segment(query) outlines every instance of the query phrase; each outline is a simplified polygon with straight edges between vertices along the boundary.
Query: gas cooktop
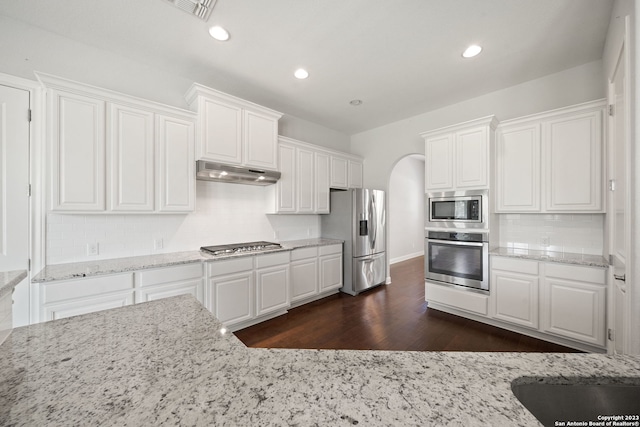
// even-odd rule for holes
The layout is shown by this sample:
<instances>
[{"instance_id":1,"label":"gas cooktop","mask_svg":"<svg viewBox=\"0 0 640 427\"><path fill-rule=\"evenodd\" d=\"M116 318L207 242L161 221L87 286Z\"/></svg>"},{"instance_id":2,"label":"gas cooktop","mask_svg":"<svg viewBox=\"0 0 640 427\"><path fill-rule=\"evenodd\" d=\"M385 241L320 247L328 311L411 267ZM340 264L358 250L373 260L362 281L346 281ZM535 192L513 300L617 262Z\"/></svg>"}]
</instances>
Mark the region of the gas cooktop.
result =
<instances>
[{"instance_id":1,"label":"gas cooktop","mask_svg":"<svg viewBox=\"0 0 640 427\"><path fill-rule=\"evenodd\" d=\"M263 251L282 248L282 246L277 243L262 241L255 242L237 243L232 244L200 247L201 250L215 255L231 254Z\"/></svg>"}]
</instances>

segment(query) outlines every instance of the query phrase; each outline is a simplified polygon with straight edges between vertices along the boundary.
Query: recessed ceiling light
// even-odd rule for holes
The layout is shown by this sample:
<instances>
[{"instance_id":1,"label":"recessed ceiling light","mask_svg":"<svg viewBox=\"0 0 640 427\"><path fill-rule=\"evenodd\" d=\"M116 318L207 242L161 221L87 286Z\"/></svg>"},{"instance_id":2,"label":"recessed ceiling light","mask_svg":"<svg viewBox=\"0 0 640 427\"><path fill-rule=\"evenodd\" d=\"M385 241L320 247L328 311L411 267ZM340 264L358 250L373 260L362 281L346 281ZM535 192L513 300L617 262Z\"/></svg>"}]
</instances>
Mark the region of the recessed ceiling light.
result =
<instances>
[{"instance_id":1,"label":"recessed ceiling light","mask_svg":"<svg viewBox=\"0 0 640 427\"><path fill-rule=\"evenodd\" d=\"M297 69L294 73L294 76L298 79L305 79L309 77L309 73L305 69L299 68L301 69Z\"/></svg>"},{"instance_id":2,"label":"recessed ceiling light","mask_svg":"<svg viewBox=\"0 0 640 427\"><path fill-rule=\"evenodd\" d=\"M214 26L209 29L209 34L215 39L219 41L227 41L230 37L229 32L223 28L219 26Z\"/></svg>"},{"instance_id":3,"label":"recessed ceiling light","mask_svg":"<svg viewBox=\"0 0 640 427\"><path fill-rule=\"evenodd\" d=\"M355 106L359 106L363 104L363 101L359 99L354 99L349 102L350 105Z\"/></svg>"},{"instance_id":4,"label":"recessed ceiling light","mask_svg":"<svg viewBox=\"0 0 640 427\"><path fill-rule=\"evenodd\" d=\"M478 45L470 45L461 55L465 58L469 58L473 57L477 55L482 51L482 47Z\"/></svg>"}]
</instances>

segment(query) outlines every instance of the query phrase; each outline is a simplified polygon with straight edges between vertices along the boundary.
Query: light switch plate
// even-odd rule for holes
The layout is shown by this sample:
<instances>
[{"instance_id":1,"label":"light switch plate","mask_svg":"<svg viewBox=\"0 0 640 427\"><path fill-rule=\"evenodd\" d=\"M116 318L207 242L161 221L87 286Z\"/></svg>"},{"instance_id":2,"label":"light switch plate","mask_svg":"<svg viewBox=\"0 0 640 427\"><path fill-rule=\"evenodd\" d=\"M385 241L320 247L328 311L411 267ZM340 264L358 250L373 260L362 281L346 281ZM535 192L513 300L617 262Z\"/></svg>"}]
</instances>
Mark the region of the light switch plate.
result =
<instances>
[{"instance_id":1,"label":"light switch plate","mask_svg":"<svg viewBox=\"0 0 640 427\"><path fill-rule=\"evenodd\" d=\"M96 241L95 243L88 243L86 247L86 252L87 256L95 256L99 254L99 245Z\"/></svg>"}]
</instances>

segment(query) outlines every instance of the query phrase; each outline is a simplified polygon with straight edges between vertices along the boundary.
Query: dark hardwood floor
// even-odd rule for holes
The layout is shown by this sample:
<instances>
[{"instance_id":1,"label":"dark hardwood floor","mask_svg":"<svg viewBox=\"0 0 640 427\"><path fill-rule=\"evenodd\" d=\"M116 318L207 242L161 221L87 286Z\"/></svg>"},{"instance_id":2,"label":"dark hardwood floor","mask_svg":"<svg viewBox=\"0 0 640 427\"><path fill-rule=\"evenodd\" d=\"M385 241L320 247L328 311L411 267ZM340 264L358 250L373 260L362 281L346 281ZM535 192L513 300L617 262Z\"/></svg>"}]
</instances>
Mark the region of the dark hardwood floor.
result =
<instances>
[{"instance_id":1,"label":"dark hardwood floor","mask_svg":"<svg viewBox=\"0 0 640 427\"><path fill-rule=\"evenodd\" d=\"M527 352L578 352L575 350L428 308L424 298L423 256L392 265L391 270L392 285L380 286L355 297L341 293L290 310L287 314L236 332L236 336L249 347L273 348L328 349L356 349L438 351L504 351Z\"/></svg>"}]
</instances>

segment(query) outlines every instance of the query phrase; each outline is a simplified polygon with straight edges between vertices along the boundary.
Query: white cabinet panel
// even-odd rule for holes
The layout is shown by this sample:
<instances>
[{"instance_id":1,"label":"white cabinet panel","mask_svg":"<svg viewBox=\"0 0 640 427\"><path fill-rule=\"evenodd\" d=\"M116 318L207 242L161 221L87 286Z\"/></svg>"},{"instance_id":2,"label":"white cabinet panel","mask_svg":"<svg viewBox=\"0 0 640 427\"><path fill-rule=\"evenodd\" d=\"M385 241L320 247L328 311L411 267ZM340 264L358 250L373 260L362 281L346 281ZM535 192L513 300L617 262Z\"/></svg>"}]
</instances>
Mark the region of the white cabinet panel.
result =
<instances>
[{"instance_id":1,"label":"white cabinet panel","mask_svg":"<svg viewBox=\"0 0 640 427\"><path fill-rule=\"evenodd\" d=\"M137 277L136 303L160 299L180 295L188 294L192 295L204 304L203 267L201 263L188 264L154 269L149 269L136 273Z\"/></svg>"},{"instance_id":2,"label":"white cabinet panel","mask_svg":"<svg viewBox=\"0 0 640 427\"><path fill-rule=\"evenodd\" d=\"M99 296L95 296L79 300L70 300L54 304L47 305L43 307L43 312L41 316L41 321L55 320L99 311L122 307L133 304L134 300L133 292L117 294Z\"/></svg>"},{"instance_id":3,"label":"white cabinet panel","mask_svg":"<svg viewBox=\"0 0 640 427\"><path fill-rule=\"evenodd\" d=\"M105 102L99 99L55 90L49 92L49 121L48 132L51 143L51 166L53 182L51 188L51 209L55 211L104 211L105 204Z\"/></svg>"},{"instance_id":4,"label":"white cabinet panel","mask_svg":"<svg viewBox=\"0 0 640 427\"><path fill-rule=\"evenodd\" d=\"M140 290L136 299L136 303L151 301L181 295L192 295L202 303L203 303L203 288L202 279L192 280L171 284L146 288Z\"/></svg>"},{"instance_id":5,"label":"white cabinet panel","mask_svg":"<svg viewBox=\"0 0 640 427\"><path fill-rule=\"evenodd\" d=\"M288 307L290 299L289 296L289 268L287 264L278 266L256 270L256 316L268 314Z\"/></svg>"},{"instance_id":6,"label":"white cabinet panel","mask_svg":"<svg viewBox=\"0 0 640 427\"><path fill-rule=\"evenodd\" d=\"M107 172L109 177L109 209L115 211L154 211L154 205L154 114L149 111L116 104L110 104L109 111L108 148Z\"/></svg>"},{"instance_id":7,"label":"white cabinet panel","mask_svg":"<svg viewBox=\"0 0 640 427\"><path fill-rule=\"evenodd\" d=\"M217 276L209 278L210 298L208 304L213 314L224 324L228 326L245 321L250 320L254 317L253 304L254 287L253 276L253 271L248 271L243 273L238 273L226 276Z\"/></svg>"},{"instance_id":8,"label":"white cabinet panel","mask_svg":"<svg viewBox=\"0 0 640 427\"><path fill-rule=\"evenodd\" d=\"M546 277L544 283L544 293L546 312L543 318L543 330L554 334L600 346L605 346L605 304L606 286L591 284L570 280Z\"/></svg>"},{"instance_id":9,"label":"white cabinet panel","mask_svg":"<svg viewBox=\"0 0 640 427\"><path fill-rule=\"evenodd\" d=\"M343 269L342 254L335 255L326 255L319 258L320 280L319 287L319 291L323 292L343 287Z\"/></svg>"},{"instance_id":10,"label":"white cabinet panel","mask_svg":"<svg viewBox=\"0 0 640 427\"><path fill-rule=\"evenodd\" d=\"M425 282L425 300L429 302L439 303L449 306L485 316L488 314L489 296L458 289L454 287L428 282Z\"/></svg>"},{"instance_id":11,"label":"white cabinet panel","mask_svg":"<svg viewBox=\"0 0 640 427\"><path fill-rule=\"evenodd\" d=\"M315 213L330 213L330 156L327 154L316 152L314 157L315 159Z\"/></svg>"},{"instance_id":12,"label":"white cabinet panel","mask_svg":"<svg viewBox=\"0 0 640 427\"><path fill-rule=\"evenodd\" d=\"M215 99L203 98L198 106L199 120L199 159L215 161L232 164L242 164L242 110L240 107L228 104Z\"/></svg>"},{"instance_id":13,"label":"white cabinet panel","mask_svg":"<svg viewBox=\"0 0 640 427\"><path fill-rule=\"evenodd\" d=\"M304 259L297 261L293 261L290 268L291 284L291 303L317 295L319 291L318 284L318 260L316 255L312 258L308 259Z\"/></svg>"},{"instance_id":14,"label":"white cabinet panel","mask_svg":"<svg viewBox=\"0 0 640 427\"><path fill-rule=\"evenodd\" d=\"M488 169L489 161L488 156L489 152L488 143L487 127L480 127L458 132L455 136L456 145L455 152L456 165L455 169L456 173L455 185L457 189L472 188L483 188L488 187Z\"/></svg>"},{"instance_id":15,"label":"white cabinet panel","mask_svg":"<svg viewBox=\"0 0 640 427\"><path fill-rule=\"evenodd\" d=\"M546 210L551 211L560 210L578 211L582 210L593 211L602 209L602 124L602 111L598 111L551 120L545 124L544 148L547 168L546 177Z\"/></svg>"},{"instance_id":16,"label":"white cabinet panel","mask_svg":"<svg viewBox=\"0 0 640 427\"><path fill-rule=\"evenodd\" d=\"M332 155L331 158L331 168L330 187L340 189L348 189L348 160L345 158Z\"/></svg>"},{"instance_id":17,"label":"white cabinet panel","mask_svg":"<svg viewBox=\"0 0 640 427\"><path fill-rule=\"evenodd\" d=\"M314 201L315 197L315 182L314 177L315 173L314 166L315 160L313 151L301 148L297 148L296 151L297 159L296 163L297 203L297 213L314 213L315 211Z\"/></svg>"},{"instance_id":18,"label":"white cabinet panel","mask_svg":"<svg viewBox=\"0 0 640 427\"><path fill-rule=\"evenodd\" d=\"M162 212L189 212L195 209L195 173L194 146L193 146L195 126L194 121L169 116L157 115L158 137L157 145L158 157L158 210Z\"/></svg>"},{"instance_id":19,"label":"white cabinet panel","mask_svg":"<svg viewBox=\"0 0 640 427\"><path fill-rule=\"evenodd\" d=\"M349 175L348 180L348 188L363 188L363 164L360 162L352 160L349 160L348 165L348 171Z\"/></svg>"},{"instance_id":20,"label":"white cabinet panel","mask_svg":"<svg viewBox=\"0 0 640 427\"><path fill-rule=\"evenodd\" d=\"M281 143L278 148L279 156L279 164L281 177L275 185L276 199L276 205L275 212L282 213L292 213L296 211L296 162L295 147Z\"/></svg>"},{"instance_id":21,"label":"white cabinet panel","mask_svg":"<svg viewBox=\"0 0 640 427\"><path fill-rule=\"evenodd\" d=\"M277 119L254 112L245 110L243 114L244 129L243 134L244 147L243 152L243 162L245 165L265 169L277 170Z\"/></svg>"},{"instance_id":22,"label":"white cabinet panel","mask_svg":"<svg viewBox=\"0 0 640 427\"><path fill-rule=\"evenodd\" d=\"M493 317L499 319L524 326L536 329L538 328L538 314L539 310L538 297L539 292L538 281L538 275L535 276L504 271L492 270L491 287L491 296L493 299Z\"/></svg>"},{"instance_id":23,"label":"white cabinet panel","mask_svg":"<svg viewBox=\"0 0 640 427\"><path fill-rule=\"evenodd\" d=\"M430 138L426 138L425 143L426 162L425 171L425 190L446 190L453 189L453 177L452 164L454 153L453 151L454 147L453 142L454 136L451 134Z\"/></svg>"},{"instance_id":24,"label":"white cabinet panel","mask_svg":"<svg viewBox=\"0 0 640 427\"><path fill-rule=\"evenodd\" d=\"M497 193L496 211L500 212L504 211L515 212L521 211L534 212L540 210L540 128L539 124L534 124L515 128L505 127L499 131L497 147L497 176L496 181Z\"/></svg>"}]
</instances>

